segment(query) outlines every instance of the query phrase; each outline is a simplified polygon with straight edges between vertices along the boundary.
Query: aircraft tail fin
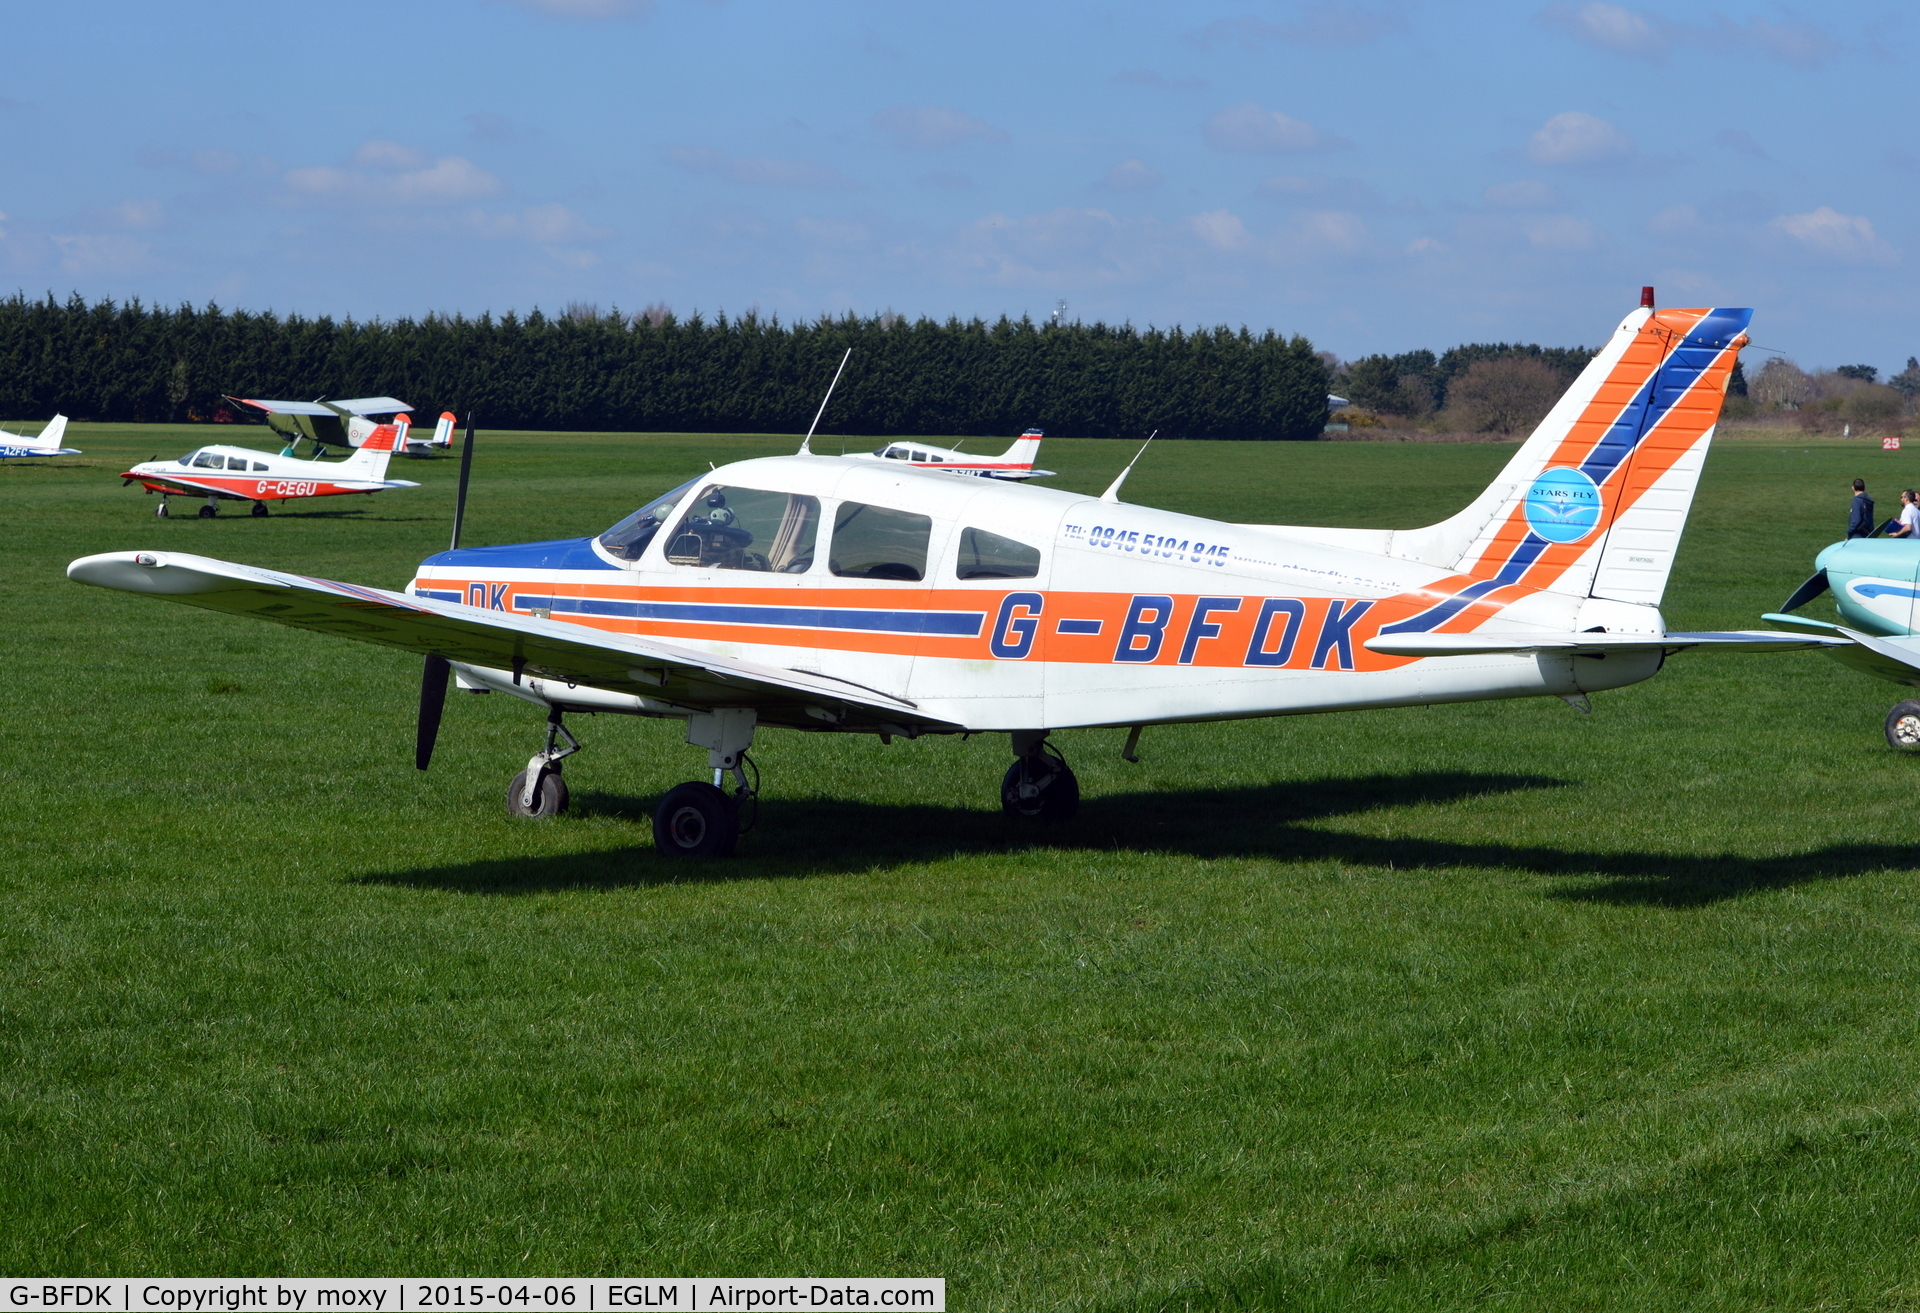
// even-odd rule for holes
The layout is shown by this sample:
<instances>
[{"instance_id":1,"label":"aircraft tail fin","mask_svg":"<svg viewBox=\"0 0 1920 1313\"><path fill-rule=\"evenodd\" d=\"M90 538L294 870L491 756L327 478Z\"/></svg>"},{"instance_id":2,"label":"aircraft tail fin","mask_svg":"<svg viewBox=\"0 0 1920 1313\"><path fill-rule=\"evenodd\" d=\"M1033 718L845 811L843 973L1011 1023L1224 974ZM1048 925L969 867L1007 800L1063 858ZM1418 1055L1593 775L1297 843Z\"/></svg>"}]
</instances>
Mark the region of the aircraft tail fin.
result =
<instances>
[{"instance_id":1,"label":"aircraft tail fin","mask_svg":"<svg viewBox=\"0 0 1920 1313\"><path fill-rule=\"evenodd\" d=\"M1040 428L1029 428L1000 456L994 459L1009 464L1027 467L1031 467L1037 459L1044 433Z\"/></svg>"},{"instance_id":2,"label":"aircraft tail fin","mask_svg":"<svg viewBox=\"0 0 1920 1313\"><path fill-rule=\"evenodd\" d=\"M1488 488L1465 511L1429 528L1393 534L1392 554L1439 564L1484 581L1483 593L1509 584L1651 605L1660 602L1731 375L1752 313L1746 309L1652 309L1649 289L1642 307L1629 315Z\"/></svg>"},{"instance_id":3,"label":"aircraft tail fin","mask_svg":"<svg viewBox=\"0 0 1920 1313\"><path fill-rule=\"evenodd\" d=\"M345 477L373 481L384 480L391 455L396 450L404 450L409 423L407 416L401 414L391 423L374 426L350 457L335 468Z\"/></svg>"},{"instance_id":4,"label":"aircraft tail fin","mask_svg":"<svg viewBox=\"0 0 1920 1313\"><path fill-rule=\"evenodd\" d=\"M62 414L56 414L39 435L31 440L33 445L53 449L61 448L69 418Z\"/></svg>"},{"instance_id":5,"label":"aircraft tail fin","mask_svg":"<svg viewBox=\"0 0 1920 1313\"><path fill-rule=\"evenodd\" d=\"M431 437L425 445L439 447L452 447L453 434L457 421L456 417L451 411L443 411L437 421Z\"/></svg>"}]
</instances>

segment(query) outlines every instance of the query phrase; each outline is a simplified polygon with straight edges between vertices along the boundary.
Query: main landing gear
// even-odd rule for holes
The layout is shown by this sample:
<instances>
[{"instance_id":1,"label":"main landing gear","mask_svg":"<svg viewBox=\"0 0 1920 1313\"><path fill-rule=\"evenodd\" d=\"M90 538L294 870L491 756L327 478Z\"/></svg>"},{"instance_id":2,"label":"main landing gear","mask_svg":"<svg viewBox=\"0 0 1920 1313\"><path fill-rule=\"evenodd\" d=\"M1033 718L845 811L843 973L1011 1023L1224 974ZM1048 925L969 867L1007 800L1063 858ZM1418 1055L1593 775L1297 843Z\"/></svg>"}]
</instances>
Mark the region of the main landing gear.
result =
<instances>
[{"instance_id":1,"label":"main landing gear","mask_svg":"<svg viewBox=\"0 0 1920 1313\"><path fill-rule=\"evenodd\" d=\"M662 855L677 857L723 857L733 854L742 829L740 813L752 803L757 812L757 770L753 784L749 784L747 749L751 746L757 718L753 711L727 709L688 718L687 743L708 748L713 783L698 781L684 783L668 791L653 815L655 842ZM736 784L731 796L721 789L727 773L731 772Z\"/></svg>"},{"instance_id":2,"label":"main landing gear","mask_svg":"<svg viewBox=\"0 0 1920 1313\"><path fill-rule=\"evenodd\" d=\"M250 513L253 518L261 518L265 517L270 513L265 502L257 501L253 503Z\"/></svg>"},{"instance_id":3,"label":"main landing gear","mask_svg":"<svg viewBox=\"0 0 1920 1313\"><path fill-rule=\"evenodd\" d=\"M1011 737L1015 761L1003 778L1001 789L1003 811L1008 815L1055 823L1069 821L1077 811L1080 796L1077 779L1057 748L1047 742L1047 731L1014 731Z\"/></svg>"},{"instance_id":4,"label":"main landing gear","mask_svg":"<svg viewBox=\"0 0 1920 1313\"><path fill-rule=\"evenodd\" d=\"M531 819L547 819L565 812L569 803L569 792L562 777L560 762L581 749L577 739L563 726L561 709L554 707L548 712L546 747L531 758L526 769L514 776L507 792L507 807L510 815ZM564 737L567 747L558 747L555 741Z\"/></svg>"},{"instance_id":5,"label":"main landing gear","mask_svg":"<svg viewBox=\"0 0 1920 1313\"><path fill-rule=\"evenodd\" d=\"M1885 735L1890 745L1897 749L1910 752L1920 750L1920 700L1902 700L1891 709L1885 721Z\"/></svg>"},{"instance_id":6,"label":"main landing gear","mask_svg":"<svg viewBox=\"0 0 1920 1313\"><path fill-rule=\"evenodd\" d=\"M203 506L199 509L198 514L200 518L214 518L218 512L218 498L210 495Z\"/></svg>"}]
</instances>

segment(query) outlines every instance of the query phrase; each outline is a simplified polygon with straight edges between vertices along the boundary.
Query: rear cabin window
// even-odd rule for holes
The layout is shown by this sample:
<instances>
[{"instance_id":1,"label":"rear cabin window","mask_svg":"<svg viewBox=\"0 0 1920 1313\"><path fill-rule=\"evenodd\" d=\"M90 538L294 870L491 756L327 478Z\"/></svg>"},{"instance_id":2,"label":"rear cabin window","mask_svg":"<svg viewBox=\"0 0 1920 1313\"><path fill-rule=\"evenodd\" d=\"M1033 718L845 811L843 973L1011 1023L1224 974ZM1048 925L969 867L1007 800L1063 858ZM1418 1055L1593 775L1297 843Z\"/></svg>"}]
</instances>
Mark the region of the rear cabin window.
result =
<instances>
[{"instance_id":1,"label":"rear cabin window","mask_svg":"<svg viewBox=\"0 0 1920 1313\"><path fill-rule=\"evenodd\" d=\"M838 508L828 559L832 573L839 577L916 581L924 579L931 529L931 517L873 505L848 502Z\"/></svg>"},{"instance_id":2,"label":"rear cabin window","mask_svg":"<svg viewBox=\"0 0 1920 1313\"><path fill-rule=\"evenodd\" d=\"M956 577L961 580L984 579L1021 579L1037 577L1041 556L1039 549L985 530L969 527L961 531L956 566Z\"/></svg>"},{"instance_id":3,"label":"rear cabin window","mask_svg":"<svg viewBox=\"0 0 1920 1313\"><path fill-rule=\"evenodd\" d=\"M668 539L666 557L675 564L708 568L799 574L812 567L820 513L819 499L810 496L713 485L701 492Z\"/></svg>"},{"instance_id":4,"label":"rear cabin window","mask_svg":"<svg viewBox=\"0 0 1920 1313\"><path fill-rule=\"evenodd\" d=\"M256 461L252 465L252 472L266 472L269 468L266 462Z\"/></svg>"},{"instance_id":5,"label":"rear cabin window","mask_svg":"<svg viewBox=\"0 0 1920 1313\"><path fill-rule=\"evenodd\" d=\"M244 472L248 471L248 459L243 457L229 457L227 461L227 466L229 470Z\"/></svg>"},{"instance_id":6,"label":"rear cabin window","mask_svg":"<svg viewBox=\"0 0 1920 1313\"><path fill-rule=\"evenodd\" d=\"M222 456L208 452L202 452L195 455L193 462L193 467L208 469L223 469L225 462Z\"/></svg>"}]
</instances>

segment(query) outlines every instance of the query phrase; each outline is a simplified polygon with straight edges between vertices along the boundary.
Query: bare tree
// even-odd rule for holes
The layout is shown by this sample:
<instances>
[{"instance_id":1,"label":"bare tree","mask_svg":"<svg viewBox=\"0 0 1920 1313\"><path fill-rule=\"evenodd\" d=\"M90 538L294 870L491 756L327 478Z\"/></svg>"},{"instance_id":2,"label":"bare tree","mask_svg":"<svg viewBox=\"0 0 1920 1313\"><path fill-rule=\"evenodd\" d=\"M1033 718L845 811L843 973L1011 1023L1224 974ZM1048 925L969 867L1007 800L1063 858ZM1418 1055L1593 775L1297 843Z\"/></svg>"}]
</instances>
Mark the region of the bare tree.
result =
<instances>
[{"instance_id":1,"label":"bare tree","mask_svg":"<svg viewBox=\"0 0 1920 1313\"><path fill-rule=\"evenodd\" d=\"M565 321L575 323L596 323L601 317L601 312L597 303L574 300L567 303L561 317Z\"/></svg>"},{"instance_id":2,"label":"bare tree","mask_svg":"<svg viewBox=\"0 0 1920 1313\"><path fill-rule=\"evenodd\" d=\"M1793 362L1783 357L1771 357L1748 384L1749 394L1759 404L1776 407L1797 408L1815 399L1817 390L1806 374Z\"/></svg>"},{"instance_id":3,"label":"bare tree","mask_svg":"<svg viewBox=\"0 0 1920 1313\"><path fill-rule=\"evenodd\" d=\"M1540 360L1524 357L1506 357L1476 361L1448 387L1448 417L1461 427L1475 431L1509 434L1536 426L1567 386L1558 371Z\"/></svg>"},{"instance_id":4,"label":"bare tree","mask_svg":"<svg viewBox=\"0 0 1920 1313\"><path fill-rule=\"evenodd\" d=\"M636 327L643 322L652 328L658 328L673 317L671 309L664 302L651 302L633 317Z\"/></svg>"}]
</instances>

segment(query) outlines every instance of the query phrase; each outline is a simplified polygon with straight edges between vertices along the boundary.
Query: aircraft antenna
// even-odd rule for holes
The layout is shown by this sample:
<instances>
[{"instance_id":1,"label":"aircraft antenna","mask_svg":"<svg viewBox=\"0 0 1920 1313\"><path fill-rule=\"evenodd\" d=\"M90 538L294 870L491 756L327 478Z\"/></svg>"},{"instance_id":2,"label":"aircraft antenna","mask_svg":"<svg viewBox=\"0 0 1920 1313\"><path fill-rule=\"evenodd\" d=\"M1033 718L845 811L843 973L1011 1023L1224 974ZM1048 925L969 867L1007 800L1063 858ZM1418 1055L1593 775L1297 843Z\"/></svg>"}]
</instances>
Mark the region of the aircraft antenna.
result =
<instances>
[{"instance_id":1,"label":"aircraft antenna","mask_svg":"<svg viewBox=\"0 0 1920 1313\"><path fill-rule=\"evenodd\" d=\"M1134 466L1157 435L1157 428L1149 437L1136 455L1120 473L1109 487L1101 496L1099 500L1105 503L1118 503L1120 489Z\"/></svg>"},{"instance_id":2,"label":"aircraft antenna","mask_svg":"<svg viewBox=\"0 0 1920 1313\"><path fill-rule=\"evenodd\" d=\"M851 354L850 346L846 351L815 417L801 446L796 454L803 455L811 455L810 441L823 415L835 387Z\"/></svg>"},{"instance_id":3,"label":"aircraft antenna","mask_svg":"<svg viewBox=\"0 0 1920 1313\"><path fill-rule=\"evenodd\" d=\"M460 544L471 469L474 437L474 426L473 415L471 411L467 415L463 440L454 520L449 550L457 550Z\"/></svg>"}]
</instances>

